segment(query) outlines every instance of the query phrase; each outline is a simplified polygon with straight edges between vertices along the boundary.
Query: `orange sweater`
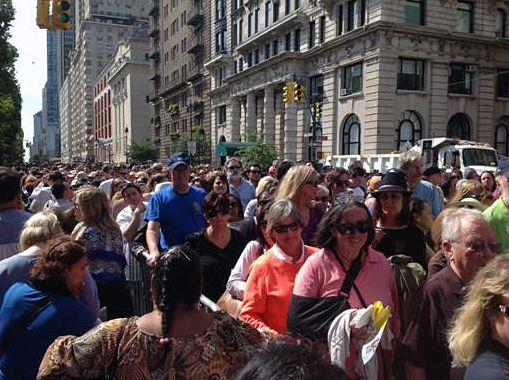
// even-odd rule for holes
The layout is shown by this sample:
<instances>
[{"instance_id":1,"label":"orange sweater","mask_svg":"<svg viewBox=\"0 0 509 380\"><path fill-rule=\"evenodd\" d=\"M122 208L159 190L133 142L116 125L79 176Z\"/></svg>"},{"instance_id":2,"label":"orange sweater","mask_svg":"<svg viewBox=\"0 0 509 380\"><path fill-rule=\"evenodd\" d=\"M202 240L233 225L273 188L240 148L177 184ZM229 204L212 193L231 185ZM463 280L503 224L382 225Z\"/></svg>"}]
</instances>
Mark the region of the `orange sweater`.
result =
<instances>
[{"instance_id":1,"label":"orange sweater","mask_svg":"<svg viewBox=\"0 0 509 380\"><path fill-rule=\"evenodd\" d=\"M250 324L252 326L259 329L266 328L273 330L279 334L285 334L287 325L287 315L293 291L295 277L307 258L319 249L304 245L305 258L302 262L294 263L290 263L284 262L276 257L272 248L259 258L252 264L250 273L247 282L242 307L239 318Z\"/></svg>"}]
</instances>

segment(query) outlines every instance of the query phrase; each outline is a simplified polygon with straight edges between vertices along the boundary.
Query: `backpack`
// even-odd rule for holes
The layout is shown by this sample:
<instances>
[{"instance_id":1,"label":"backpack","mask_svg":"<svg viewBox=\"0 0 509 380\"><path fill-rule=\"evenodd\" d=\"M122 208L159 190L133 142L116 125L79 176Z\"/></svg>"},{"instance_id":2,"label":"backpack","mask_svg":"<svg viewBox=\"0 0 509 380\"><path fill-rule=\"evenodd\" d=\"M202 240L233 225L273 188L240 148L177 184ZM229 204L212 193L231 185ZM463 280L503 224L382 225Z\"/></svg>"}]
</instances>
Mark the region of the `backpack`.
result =
<instances>
[{"instance_id":1,"label":"backpack","mask_svg":"<svg viewBox=\"0 0 509 380\"><path fill-rule=\"evenodd\" d=\"M412 258L408 256L400 254L391 256L388 259L393 271L395 278L398 293L400 321L401 321L401 333L403 337L410 320L414 306L416 296L421 286L426 278L426 273L420 264L413 262Z\"/></svg>"}]
</instances>

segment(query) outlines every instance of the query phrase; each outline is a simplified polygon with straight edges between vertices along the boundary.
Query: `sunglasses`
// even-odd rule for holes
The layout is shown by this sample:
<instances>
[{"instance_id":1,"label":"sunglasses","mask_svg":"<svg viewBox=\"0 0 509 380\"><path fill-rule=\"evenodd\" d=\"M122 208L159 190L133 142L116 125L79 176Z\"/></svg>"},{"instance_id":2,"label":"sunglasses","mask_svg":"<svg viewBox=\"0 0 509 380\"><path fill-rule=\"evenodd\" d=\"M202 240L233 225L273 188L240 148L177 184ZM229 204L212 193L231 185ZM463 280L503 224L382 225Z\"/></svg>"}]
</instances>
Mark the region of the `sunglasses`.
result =
<instances>
[{"instance_id":1,"label":"sunglasses","mask_svg":"<svg viewBox=\"0 0 509 380\"><path fill-rule=\"evenodd\" d=\"M340 234L345 235L352 234L356 231L360 233L367 233L371 228L371 222L369 221L363 221L361 222L357 222L356 224L350 223L344 223L337 226L336 227L337 230Z\"/></svg>"},{"instance_id":2,"label":"sunglasses","mask_svg":"<svg viewBox=\"0 0 509 380\"><path fill-rule=\"evenodd\" d=\"M251 170L250 172L254 174L259 174L262 172L259 170Z\"/></svg>"},{"instance_id":3,"label":"sunglasses","mask_svg":"<svg viewBox=\"0 0 509 380\"><path fill-rule=\"evenodd\" d=\"M502 249L502 245L497 243L487 243L480 241L478 242L473 242L468 244L462 243L467 249L474 253L479 254L486 252L488 249L493 253L500 253Z\"/></svg>"},{"instance_id":4,"label":"sunglasses","mask_svg":"<svg viewBox=\"0 0 509 380\"><path fill-rule=\"evenodd\" d=\"M317 181L307 181L303 183L306 185L311 185L315 187L317 187L319 182Z\"/></svg>"},{"instance_id":5,"label":"sunglasses","mask_svg":"<svg viewBox=\"0 0 509 380\"><path fill-rule=\"evenodd\" d=\"M273 229L278 233L286 233L290 230L291 231L297 231L301 226L301 224L297 222L293 222L295 223L292 223L284 225L274 226Z\"/></svg>"},{"instance_id":6,"label":"sunglasses","mask_svg":"<svg viewBox=\"0 0 509 380\"><path fill-rule=\"evenodd\" d=\"M209 218L213 218L218 216L218 214L224 215L228 215L229 214L229 210L215 209L210 209L205 211L205 215Z\"/></svg>"},{"instance_id":7,"label":"sunglasses","mask_svg":"<svg viewBox=\"0 0 509 380\"><path fill-rule=\"evenodd\" d=\"M240 166L228 166L227 169L230 170L237 170L241 168Z\"/></svg>"}]
</instances>

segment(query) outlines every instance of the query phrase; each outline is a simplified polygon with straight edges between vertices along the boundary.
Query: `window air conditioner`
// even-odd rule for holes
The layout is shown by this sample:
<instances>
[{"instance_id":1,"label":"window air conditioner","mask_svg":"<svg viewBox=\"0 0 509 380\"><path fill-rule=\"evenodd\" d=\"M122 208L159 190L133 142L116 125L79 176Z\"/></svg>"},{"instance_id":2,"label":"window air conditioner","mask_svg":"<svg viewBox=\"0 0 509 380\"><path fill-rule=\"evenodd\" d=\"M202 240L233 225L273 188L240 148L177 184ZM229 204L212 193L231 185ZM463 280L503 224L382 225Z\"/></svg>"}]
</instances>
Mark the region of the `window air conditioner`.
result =
<instances>
[{"instance_id":1,"label":"window air conditioner","mask_svg":"<svg viewBox=\"0 0 509 380\"><path fill-rule=\"evenodd\" d=\"M351 92L352 91L348 88L343 88L342 90L341 88L340 94L341 96L345 96L350 94Z\"/></svg>"},{"instance_id":2,"label":"window air conditioner","mask_svg":"<svg viewBox=\"0 0 509 380\"><path fill-rule=\"evenodd\" d=\"M477 66L475 65L467 65L466 71L473 72L475 72L477 70Z\"/></svg>"}]
</instances>

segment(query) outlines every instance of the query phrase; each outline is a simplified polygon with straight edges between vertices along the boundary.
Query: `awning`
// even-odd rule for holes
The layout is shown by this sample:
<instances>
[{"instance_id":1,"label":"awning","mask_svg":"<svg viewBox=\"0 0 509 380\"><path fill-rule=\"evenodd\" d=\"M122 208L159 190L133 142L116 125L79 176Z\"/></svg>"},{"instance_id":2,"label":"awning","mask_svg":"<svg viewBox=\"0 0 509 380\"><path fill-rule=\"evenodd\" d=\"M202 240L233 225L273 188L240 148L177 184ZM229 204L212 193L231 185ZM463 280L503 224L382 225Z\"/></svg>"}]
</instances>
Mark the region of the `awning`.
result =
<instances>
[{"instance_id":1,"label":"awning","mask_svg":"<svg viewBox=\"0 0 509 380\"><path fill-rule=\"evenodd\" d=\"M216 150L216 156L219 157L229 156L233 156L236 151L241 148L254 145L254 143L250 142L237 142L232 141L228 142L221 142L217 145Z\"/></svg>"}]
</instances>

